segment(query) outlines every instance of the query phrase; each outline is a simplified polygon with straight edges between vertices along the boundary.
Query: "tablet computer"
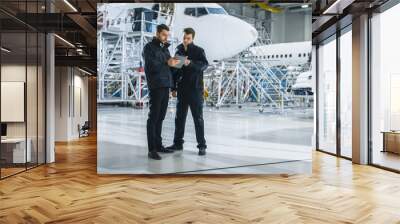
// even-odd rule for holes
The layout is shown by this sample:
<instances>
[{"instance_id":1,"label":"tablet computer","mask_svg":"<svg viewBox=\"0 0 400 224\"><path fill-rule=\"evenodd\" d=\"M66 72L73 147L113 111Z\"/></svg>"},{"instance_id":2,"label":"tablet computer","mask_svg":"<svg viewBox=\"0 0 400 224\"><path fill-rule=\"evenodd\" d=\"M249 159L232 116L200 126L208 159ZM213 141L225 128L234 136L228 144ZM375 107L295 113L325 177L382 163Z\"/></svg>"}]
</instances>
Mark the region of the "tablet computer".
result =
<instances>
[{"instance_id":1,"label":"tablet computer","mask_svg":"<svg viewBox=\"0 0 400 224\"><path fill-rule=\"evenodd\" d=\"M186 57L187 56L175 55L175 59L176 57L179 61L179 63L173 67L177 68L182 68L182 67L184 64Z\"/></svg>"}]
</instances>

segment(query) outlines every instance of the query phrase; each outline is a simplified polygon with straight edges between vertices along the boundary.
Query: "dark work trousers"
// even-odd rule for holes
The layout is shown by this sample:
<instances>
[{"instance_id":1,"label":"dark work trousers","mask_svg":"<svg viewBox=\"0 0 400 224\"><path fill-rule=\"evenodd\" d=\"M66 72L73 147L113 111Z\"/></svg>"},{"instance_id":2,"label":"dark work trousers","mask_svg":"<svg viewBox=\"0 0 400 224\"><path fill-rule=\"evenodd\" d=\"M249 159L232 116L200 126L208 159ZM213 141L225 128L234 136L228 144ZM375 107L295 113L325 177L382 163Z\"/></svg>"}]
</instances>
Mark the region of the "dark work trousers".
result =
<instances>
[{"instance_id":1,"label":"dark work trousers","mask_svg":"<svg viewBox=\"0 0 400 224\"><path fill-rule=\"evenodd\" d=\"M162 143L162 139L161 134L163 121L165 118L168 106L169 96L169 88L153 88L155 89L150 89L149 94L149 111L147 123L147 133L148 147L149 151L157 151L161 147Z\"/></svg>"},{"instance_id":2,"label":"dark work trousers","mask_svg":"<svg viewBox=\"0 0 400 224\"><path fill-rule=\"evenodd\" d=\"M178 89L175 124L174 144L179 145L183 145L184 141L183 139L184 135L186 119L189 106L191 111L195 127L196 139L198 143L197 148L206 148L206 141L204 135L204 130L203 107L203 90L199 89L195 89L183 90Z\"/></svg>"}]
</instances>

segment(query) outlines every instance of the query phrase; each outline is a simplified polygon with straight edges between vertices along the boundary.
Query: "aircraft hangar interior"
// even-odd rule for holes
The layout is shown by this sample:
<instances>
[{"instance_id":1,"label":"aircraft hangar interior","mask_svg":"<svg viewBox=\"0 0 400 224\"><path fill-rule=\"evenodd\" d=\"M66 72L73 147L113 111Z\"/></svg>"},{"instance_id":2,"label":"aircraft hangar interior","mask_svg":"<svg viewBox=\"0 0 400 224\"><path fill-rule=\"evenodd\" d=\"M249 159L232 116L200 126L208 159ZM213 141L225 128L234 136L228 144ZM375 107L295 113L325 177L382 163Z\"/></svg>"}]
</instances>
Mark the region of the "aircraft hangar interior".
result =
<instances>
[{"instance_id":1,"label":"aircraft hangar interior","mask_svg":"<svg viewBox=\"0 0 400 224\"><path fill-rule=\"evenodd\" d=\"M288 4L280 6L281 12L276 15L254 5L246 3L176 3L172 4L144 3L106 3L98 5L97 55L98 59L98 173L151 173L283 173L311 172L311 155L313 131L313 84L311 72L311 6L305 7L301 4ZM204 132L208 149L207 157L199 158L196 154L197 126L192 124L197 118L190 115L186 123L184 151L180 154L165 155L161 168L159 162L147 159L146 122L150 97L143 67L143 47L152 40L156 26L160 23L170 26L170 51L174 54L176 48L182 41L184 27L192 27L195 31L194 43L204 49L209 65L204 74ZM172 144L174 140L175 113L179 99L174 98L170 101L163 127L163 144ZM195 117L192 106L190 110ZM144 20L136 20L141 18L139 12Z\"/></svg>"},{"instance_id":2,"label":"aircraft hangar interior","mask_svg":"<svg viewBox=\"0 0 400 224\"><path fill-rule=\"evenodd\" d=\"M0 223L17 223L23 215L33 217L33 212L17 213L15 208L20 201L13 194L41 197L37 192L27 193L24 183L58 191L49 200L57 204L58 196L69 194L71 205L80 200L76 191L89 189L95 198L113 188L101 188L115 180L121 182L120 189L133 190L131 180L139 178L139 186L156 194L166 193L152 182L136 174L158 174L160 183L170 187L169 192L187 187L172 186L161 178L184 174L201 174L202 180L193 180L194 185L201 181L208 183L210 174L231 174L238 175L257 174L266 179L271 175L278 181L264 180L265 186L282 181L279 190L298 183L322 186L318 197L310 192L317 192L320 188L290 189L301 194L310 193L306 199L332 196L358 198L347 205L366 204L369 215L363 214L353 206L345 214L336 209L327 211L320 220L317 213L307 217L293 206L298 220L329 222L329 217L336 217L333 222L362 223L397 223L399 203L393 203L386 195L400 196L400 101L400 70L396 60L400 47L400 31L394 28L400 20L400 2L396 0L276 0L231 2L219 1L189 2L185 1L165 2L110 0L0 0L0 112L1 134L0 155L0 200L7 203L0 203ZM85 211L77 208L67 216L37 217L38 223L71 219L73 223L80 223L73 214ZM151 215L147 214L140 217L128 217L145 224ZM216 223L231 223L225 216ZM255 176L254 186L264 184ZM236 221L232 223L251 223L258 220ZM167 223L181 223L170 218ZM361 195L377 196L366 199ZM55 186L64 179L67 183ZM62 190L69 183L73 187Z\"/></svg>"}]
</instances>

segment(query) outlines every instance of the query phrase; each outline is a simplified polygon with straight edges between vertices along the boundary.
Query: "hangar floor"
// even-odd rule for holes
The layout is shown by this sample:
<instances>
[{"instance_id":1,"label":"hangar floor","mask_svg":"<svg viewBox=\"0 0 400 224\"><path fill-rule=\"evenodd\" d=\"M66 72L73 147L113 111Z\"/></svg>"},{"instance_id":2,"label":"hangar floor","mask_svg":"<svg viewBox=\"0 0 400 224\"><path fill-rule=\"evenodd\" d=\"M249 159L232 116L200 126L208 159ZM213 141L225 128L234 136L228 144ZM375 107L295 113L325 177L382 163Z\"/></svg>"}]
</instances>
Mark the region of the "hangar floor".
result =
<instances>
[{"instance_id":1,"label":"hangar floor","mask_svg":"<svg viewBox=\"0 0 400 224\"><path fill-rule=\"evenodd\" d=\"M240 109L236 107L216 109L204 108L205 127L206 138L208 147L206 156L202 157L198 156L197 152L193 122L190 113L186 124L185 143L183 152L176 152L172 154L162 154L163 159L159 161L147 159L147 150L146 129L147 109L141 110L125 107L98 106L98 172L102 174L157 174L180 173L198 173L209 174L213 173L246 174L307 173L311 172L311 142L313 131L313 120L309 116L310 112L299 111L284 115L261 113L255 108L244 108ZM174 107L169 109L163 128L163 145L168 145L172 143L174 128Z\"/></svg>"}]
</instances>

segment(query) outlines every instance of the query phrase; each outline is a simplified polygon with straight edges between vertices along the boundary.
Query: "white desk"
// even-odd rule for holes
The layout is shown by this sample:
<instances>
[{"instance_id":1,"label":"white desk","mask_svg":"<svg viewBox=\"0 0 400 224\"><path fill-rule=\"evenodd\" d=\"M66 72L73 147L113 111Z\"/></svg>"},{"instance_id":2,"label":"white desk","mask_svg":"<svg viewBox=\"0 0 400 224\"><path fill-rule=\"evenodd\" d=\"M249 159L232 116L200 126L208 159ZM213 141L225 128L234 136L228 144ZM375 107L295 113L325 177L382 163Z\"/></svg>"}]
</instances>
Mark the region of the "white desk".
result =
<instances>
[{"instance_id":1,"label":"white desk","mask_svg":"<svg viewBox=\"0 0 400 224\"><path fill-rule=\"evenodd\" d=\"M27 142L26 153L25 150L25 138L4 138L6 139L1 139L1 141L2 147L8 147L13 147L12 150L12 163L20 163L31 162L31 145L32 143L30 138L27 138ZM2 148L2 150L3 152L3 148Z\"/></svg>"}]
</instances>

